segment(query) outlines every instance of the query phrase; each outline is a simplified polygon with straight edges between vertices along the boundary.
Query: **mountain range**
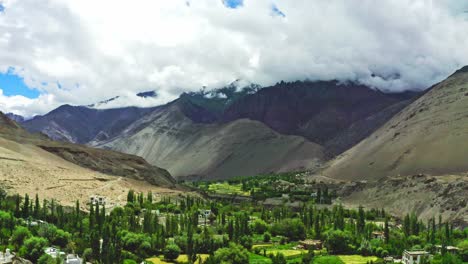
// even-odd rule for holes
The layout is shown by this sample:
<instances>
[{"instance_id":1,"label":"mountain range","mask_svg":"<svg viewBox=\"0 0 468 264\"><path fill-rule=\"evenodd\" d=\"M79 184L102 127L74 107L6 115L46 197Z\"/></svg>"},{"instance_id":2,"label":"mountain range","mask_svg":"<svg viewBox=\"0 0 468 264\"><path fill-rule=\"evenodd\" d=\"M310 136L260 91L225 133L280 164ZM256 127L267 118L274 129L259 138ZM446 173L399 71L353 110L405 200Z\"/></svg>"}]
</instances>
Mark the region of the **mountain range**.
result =
<instances>
[{"instance_id":1,"label":"mountain range","mask_svg":"<svg viewBox=\"0 0 468 264\"><path fill-rule=\"evenodd\" d=\"M262 88L254 84L236 81L223 88L182 94L178 99L165 105L149 108L130 107L114 109L98 109L90 107L64 105L43 116L37 116L21 124L30 132L41 132L53 139L111 149L141 156L148 160L151 164L165 168L176 178L225 178L291 170L307 170L316 169L324 162L359 142L388 120L394 114L410 103L419 94L409 92L398 94L390 94L358 84L333 81L279 83L273 86Z\"/></svg>"}]
</instances>

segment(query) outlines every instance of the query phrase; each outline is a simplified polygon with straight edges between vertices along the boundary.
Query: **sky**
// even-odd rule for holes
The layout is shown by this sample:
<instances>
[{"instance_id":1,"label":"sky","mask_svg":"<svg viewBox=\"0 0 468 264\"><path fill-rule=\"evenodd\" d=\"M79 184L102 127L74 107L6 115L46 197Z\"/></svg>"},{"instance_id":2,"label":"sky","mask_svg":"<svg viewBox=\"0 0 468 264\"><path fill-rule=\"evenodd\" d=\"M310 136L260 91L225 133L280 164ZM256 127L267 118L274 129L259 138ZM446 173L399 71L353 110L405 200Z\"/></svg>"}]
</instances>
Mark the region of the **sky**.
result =
<instances>
[{"instance_id":1,"label":"sky","mask_svg":"<svg viewBox=\"0 0 468 264\"><path fill-rule=\"evenodd\" d=\"M266 87L280 81L311 80L332 80L355 81L389 92L424 89L445 78L459 68L468 64L468 1L460 0L240 0L175 0L167 1L145 0L124 1L118 0L0 0L0 110L28 116L45 113L63 104L87 105L118 96L126 98L113 107L133 105L144 106L163 104L176 98L183 92L200 90L203 86L216 89L240 78ZM158 98L141 99L134 94L155 89Z\"/></svg>"}]
</instances>

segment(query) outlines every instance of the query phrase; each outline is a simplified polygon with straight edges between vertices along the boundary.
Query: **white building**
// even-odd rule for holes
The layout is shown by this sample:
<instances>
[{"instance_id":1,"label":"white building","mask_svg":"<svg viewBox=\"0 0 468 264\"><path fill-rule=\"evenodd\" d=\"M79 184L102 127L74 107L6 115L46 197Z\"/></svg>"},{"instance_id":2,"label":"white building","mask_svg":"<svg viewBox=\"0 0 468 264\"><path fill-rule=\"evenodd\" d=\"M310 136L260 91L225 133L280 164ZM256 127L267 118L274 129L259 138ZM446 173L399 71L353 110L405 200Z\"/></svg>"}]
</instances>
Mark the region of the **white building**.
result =
<instances>
[{"instance_id":1,"label":"white building","mask_svg":"<svg viewBox=\"0 0 468 264\"><path fill-rule=\"evenodd\" d=\"M65 252L61 251L58 249L54 247L49 247L45 249L44 252L45 253L49 255L53 258L60 258L65 257Z\"/></svg>"},{"instance_id":2,"label":"white building","mask_svg":"<svg viewBox=\"0 0 468 264\"><path fill-rule=\"evenodd\" d=\"M9 249L6 249L6 252L4 253L0 251L0 264L9 264L13 262L13 259L15 255L11 253Z\"/></svg>"},{"instance_id":3,"label":"white building","mask_svg":"<svg viewBox=\"0 0 468 264\"><path fill-rule=\"evenodd\" d=\"M209 209L205 209L207 210L199 210L199 218L202 219L208 218L211 214L211 210Z\"/></svg>"},{"instance_id":4,"label":"white building","mask_svg":"<svg viewBox=\"0 0 468 264\"><path fill-rule=\"evenodd\" d=\"M83 263L82 259L80 259L77 255L69 254L66 256L65 263L66 264L81 264Z\"/></svg>"},{"instance_id":5,"label":"white building","mask_svg":"<svg viewBox=\"0 0 468 264\"><path fill-rule=\"evenodd\" d=\"M402 263L407 264L420 264L422 259L424 258L428 259L430 258L430 254L427 252L422 250L418 251L409 251L405 250L403 254L402 261Z\"/></svg>"},{"instance_id":6,"label":"white building","mask_svg":"<svg viewBox=\"0 0 468 264\"><path fill-rule=\"evenodd\" d=\"M90 204L97 205L106 205L106 199L107 201L106 197L103 196L93 195L94 196L90 196Z\"/></svg>"}]
</instances>

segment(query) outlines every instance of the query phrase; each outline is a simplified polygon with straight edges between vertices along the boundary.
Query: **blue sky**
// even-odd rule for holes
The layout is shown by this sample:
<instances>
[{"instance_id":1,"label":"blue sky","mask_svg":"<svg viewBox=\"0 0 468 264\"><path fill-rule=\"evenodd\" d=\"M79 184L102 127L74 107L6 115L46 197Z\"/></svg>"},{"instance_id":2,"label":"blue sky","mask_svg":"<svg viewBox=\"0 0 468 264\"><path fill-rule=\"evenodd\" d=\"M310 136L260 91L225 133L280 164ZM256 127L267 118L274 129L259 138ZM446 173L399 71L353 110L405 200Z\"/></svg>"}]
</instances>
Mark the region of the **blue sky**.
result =
<instances>
[{"instance_id":1,"label":"blue sky","mask_svg":"<svg viewBox=\"0 0 468 264\"><path fill-rule=\"evenodd\" d=\"M6 73L0 73L0 90L1 88L3 90L3 94L7 96L17 95L21 95L30 98L37 98L39 95L39 91L30 88L26 86L23 79L10 71Z\"/></svg>"},{"instance_id":2,"label":"blue sky","mask_svg":"<svg viewBox=\"0 0 468 264\"><path fill-rule=\"evenodd\" d=\"M242 6L243 2L243 0L225 0L224 3L227 6L231 8L236 8L240 6Z\"/></svg>"}]
</instances>

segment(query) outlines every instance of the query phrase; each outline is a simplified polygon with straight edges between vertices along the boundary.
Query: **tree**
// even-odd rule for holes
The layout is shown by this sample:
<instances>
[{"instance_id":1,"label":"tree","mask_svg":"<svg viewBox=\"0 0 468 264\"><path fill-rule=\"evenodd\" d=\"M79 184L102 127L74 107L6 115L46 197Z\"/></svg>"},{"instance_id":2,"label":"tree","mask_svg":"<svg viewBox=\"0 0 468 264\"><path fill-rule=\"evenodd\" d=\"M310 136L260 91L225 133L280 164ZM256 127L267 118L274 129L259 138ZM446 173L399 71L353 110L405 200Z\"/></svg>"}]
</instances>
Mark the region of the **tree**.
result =
<instances>
[{"instance_id":1,"label":"tree","mask_svg":"<svg viewBox=\"0 0 468 264\"><path fill-rule=\"evenodd\" d=\"M40 208L40 204L38 194L36 194L35 199L34 213L33 214L35 218L38 218L39 216Z\"/></svg>"},{"instance_id":2,"label":"tree","mask_svg":"<svg viewBox=\"0 0 468 264\"><path fill-rule=\"evenodd\" d=\"M287 264L287 262L285 256L281 253L277 253L277 254L272 256L272 258L271 256L272 264Z\"/></svg>"},{"instance_id":3,"label":"tree","mask_svg":"<svg viewBox=\"0 0 468 264\"><path fill-rule=\"evenodd\" d=\"M309 250L308 253L303 256L302 260L302 264L312 264L314 259L314 250Z\"/></svg>"},{"instance_id":4,"label":"tree","mask_svg":"<svg viewBox=\"0 0 468 264\"><path fill-rule=\"evenodd\" d=\"M386 239L384 239L386 244L388 244L389 240L389 228L388 217L385 218L384 229L384 238Z\"/></svg>"},{"instance_id":5,"label":"tree","mask_svg":"<svg viewBox=\"0 0 468 264\"><path fill-rule=\"evenodd\" d=\"M362 235L364 231L365 225L365 214L364 210L362 206L359 206L358 213L357 225L357 229L358 233Z\"/></svg>"},{"instance_id":6,"label":"tree","mask_svg":"<svg viewBox=\"0 0 468 264\"><path fill-rule=\"evenodd\" d=\"M127 195L127 202L129 203L133 203L135 200L135 194L133 190L129 190L128 194Z\"/></svg>"},{"instance_id":7,"label":"tree","mask_svg":"<svg viewBox=\"0 0 468 264\"><path fill-rule=\"evenodd\" d=\"M11 243L15 246L16 249L19 249L20 247L26 239L32 236L32 235L28 228L21 226L17 226L13 232L11 239Z\"/></svg>"},{"instance_id":8,"label":"tree","mask_svg":"<svg viewBox=\"0 0 468 264\"><path fill-rule=\"evenodd\" d=\"M164 250L164 258L168 260L174 260L178 258L181 252L181 249L175 244L170 244L166 246Z\"/></svg>"},{"instance_id":9,"label":"tree","mask_svg":"<svg viewBox=\"0 0 468 264\"><path fill-rule=\"evenodd\" d=\"M25 194L24 200L23 204L22 213L23 218L27 218L29 215L29 195L27 194Z\"/></svg>"},{"instance_id":10,"label":"tree","mask_svg":"<svg viewBox=\"0 0 468 264\"><path fill-rule=\"evenodd\" d=\"M283 221L275 223L273 225L271 228L271 233L274 235L281 235L286 237L290 239L291 240L295 240L304 239L306 235L306 231L305 227L303 223L300 219L295 218L293 219L284 219Z\"/></svg>"},{"instance_id":11,"label":"tree","mask_svg":"<svg viewBox=\"0 0 468 264\"><path fill-rule=\"evenodd\" d=\"M329 251L335 254L345 253L347 252L349 247L348 246L350 238L350 236L347 232L339 230L330 230L326 235L326 240L325 242Z\"/></svg>"},{"instance_id":12,"label":"tree","mask_svg":"<svg viewBox=\"0 0 468 264\"><path fill-rule=\"evenodd\" d=\"M40 264L55 264L57 261L51 256L47 254L44 254L39 258L37 263Z\"/></svg>"},{"instance_id":13,"label":"tree","mask_svg":"<svg viewBox=\"0 0 468 264\"><path fill-rule=\"evenodd\" d=\"M210 256L206 263L216 263L237 264L242 264L249 263L249 254L247 250L241 246L234 243L230 243L228 248L221 248L216 251L213 256Z\"/></svg>"},{"instance_id":14,"label":"tree","mask_svg":"<svg viewBox=\"0 0 468 264\"><path fill-rule=\"evenodd\" d=\"M267 223L261 219L256 219L252 225L253 232L255 232L257 234L263 234L267 229Z\"/></svg>"},{"instance_id":15,"label":"tree","mask_svg":"<svg viewBox=\"0 0 468 264\"><path fill-rule=\"evenodd\" d=\"M21 256L33 262L37 262L37 261L41 255L42 255L45 248L48 244L47 240L45 238L37 237L32 237L25 240L25 241L19 252Z\"/></svg>"}]
</instances>

